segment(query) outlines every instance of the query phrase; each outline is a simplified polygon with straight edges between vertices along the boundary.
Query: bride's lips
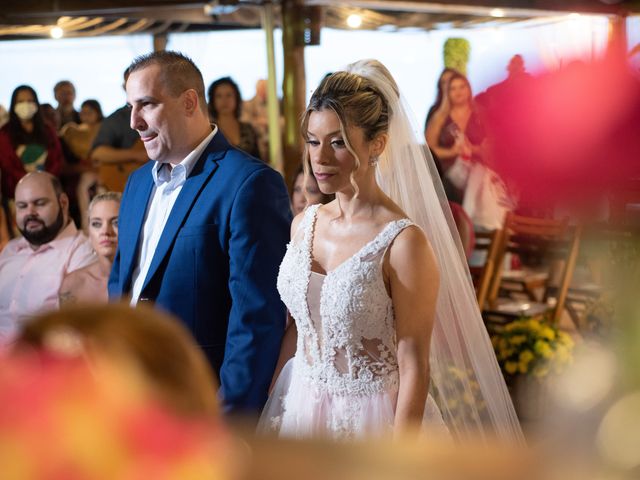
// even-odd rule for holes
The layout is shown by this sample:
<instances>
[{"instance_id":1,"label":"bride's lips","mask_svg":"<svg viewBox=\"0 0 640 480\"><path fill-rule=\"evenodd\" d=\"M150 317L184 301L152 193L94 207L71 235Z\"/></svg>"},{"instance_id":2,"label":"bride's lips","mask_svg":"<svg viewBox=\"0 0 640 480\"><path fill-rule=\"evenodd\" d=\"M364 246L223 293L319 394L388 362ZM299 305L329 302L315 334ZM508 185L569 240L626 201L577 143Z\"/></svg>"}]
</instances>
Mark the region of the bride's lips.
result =
<instances>
[{"instance_id":1,"label":"bride's lips","mask_svg":"<svg viewBox=\"0 0 640 480\"><path fill-rule=\"evenodd\" d=\"M315 173L314 171L314 175L317 181L322 181L326 180L335 175L334 173Z\"/></svg>"}]
</instances>

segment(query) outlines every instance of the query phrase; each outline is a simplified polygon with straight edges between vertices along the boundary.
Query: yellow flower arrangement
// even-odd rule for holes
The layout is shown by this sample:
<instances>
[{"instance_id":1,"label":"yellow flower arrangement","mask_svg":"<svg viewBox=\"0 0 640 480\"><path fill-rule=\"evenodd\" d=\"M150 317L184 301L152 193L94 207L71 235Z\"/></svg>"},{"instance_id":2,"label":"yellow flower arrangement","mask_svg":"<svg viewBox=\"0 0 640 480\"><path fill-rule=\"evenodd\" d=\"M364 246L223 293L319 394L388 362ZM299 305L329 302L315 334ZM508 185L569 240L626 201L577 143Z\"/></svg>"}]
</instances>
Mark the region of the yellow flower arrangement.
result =
<instances>
[{"instance_id":1,"label":"yellow flower arrangement","mask_svg":"<svg viewBox=\"0 0 640 480\"><path fill-rule=\"evenodd\" d=\"M433 378L431 393L439 407L444 418L453 435L457 434L457 428L484 419L487 413L479 385L472 370L465 371L450 365L443 373L447 378ZM435 388L436 383L441 389Z\"/></svg>"},{"instance_id":2,"label":"yellow flower arrangement","mask_svg":"<svg viewBox=\"0 0 640 480\"><path fill-rule=\"evenodd\" d=\"M491 339L499 363L508 380L518 375L531 375L537 379L541 379L552 373L556 374L562 372L565 366L572 362L573 341L569 335L558 330L558 328L536 319L519 319L508 324L500 331L493 332Z\"/></svg>"}]
</instances>

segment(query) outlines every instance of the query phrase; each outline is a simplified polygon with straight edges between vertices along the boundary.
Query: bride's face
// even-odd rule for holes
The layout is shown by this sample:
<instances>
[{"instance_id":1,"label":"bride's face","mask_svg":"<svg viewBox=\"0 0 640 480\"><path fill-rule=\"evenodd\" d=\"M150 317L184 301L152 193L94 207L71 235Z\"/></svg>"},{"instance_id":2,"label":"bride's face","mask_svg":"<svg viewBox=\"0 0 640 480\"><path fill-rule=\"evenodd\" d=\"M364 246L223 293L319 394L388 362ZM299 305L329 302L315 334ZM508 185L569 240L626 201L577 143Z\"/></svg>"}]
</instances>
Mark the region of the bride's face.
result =
<instances>
[{"instance_id":1,"label":"bride's face","mask_svg":"<svg viewBox=\"0 0 640 480\"><path fill-rule=\"evenodd\" d=\"M351 183L351 176L353 172L355 181L365 176L370 168L368 160L371 154L370 142L366 142L363 131L360 127L347 126L346 131L349 137L350 144L360 160L360 167L355 171L356 162L355 158L347 148L341 131L339 118L333 110L313 111L309 117L307 132L307 143L312 169L321 192L325 194L330 194L346 190L353 190Z\"/></svg>"}]
</instances>

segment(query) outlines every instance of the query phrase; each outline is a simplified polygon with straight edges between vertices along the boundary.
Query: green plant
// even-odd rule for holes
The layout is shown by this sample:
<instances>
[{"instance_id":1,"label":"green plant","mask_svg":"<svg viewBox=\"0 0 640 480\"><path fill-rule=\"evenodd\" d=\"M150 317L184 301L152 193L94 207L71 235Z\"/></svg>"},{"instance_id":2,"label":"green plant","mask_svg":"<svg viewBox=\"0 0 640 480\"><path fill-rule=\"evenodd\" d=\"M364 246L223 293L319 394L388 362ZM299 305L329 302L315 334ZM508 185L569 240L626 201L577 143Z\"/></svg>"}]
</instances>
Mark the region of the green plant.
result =
<instances>
[{"instance_id":1,"label":"green plant","mask_svg":"<svg viewBox=\"0 0 640 480\"><path fill-rule=\"evenodd\" d=\"M469 59L471 48L469 41L463 38L450 38L445 41L443 50L444 60L444 64L446 68L452 68L465 75L467 75L467 64Z\"/></svg>"},{"instance_id":2,"label":"green plant","mask_svg":"<svg viewBox=\"0 0 640 480\"><path fill-rule=\"evenodd\" d=\"M502 329L492 334L491 339L499 363L507 379L511 380L518 375L531 375L537 379L541 379L552 373L561 373L565 366L572 362L574 343L570 336L556 327L535 319L519 319L508 324Z\"/></svg>"}]
</instances>

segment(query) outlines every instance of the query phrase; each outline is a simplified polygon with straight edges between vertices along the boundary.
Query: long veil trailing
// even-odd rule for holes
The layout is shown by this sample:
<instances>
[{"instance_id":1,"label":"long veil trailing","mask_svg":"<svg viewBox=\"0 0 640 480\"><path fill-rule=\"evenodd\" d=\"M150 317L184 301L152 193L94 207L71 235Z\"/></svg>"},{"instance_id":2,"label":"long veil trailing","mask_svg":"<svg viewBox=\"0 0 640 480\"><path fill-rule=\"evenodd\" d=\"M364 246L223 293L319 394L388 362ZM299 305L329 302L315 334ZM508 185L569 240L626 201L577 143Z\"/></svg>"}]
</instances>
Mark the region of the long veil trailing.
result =
<instances>
[{"instance_id":1,"label":"long veil trailing","mask_svg":"<svg viewBox=\"0 0 640 480\"><path fill-rule=\"evenodd\" d=\"M508 391L480 314L466 260L443 188L430 152L419 140L422 136L406 103L387 69L375 60L362 60L347 66L346 71L365 77L377 87L389 103L391 117L388 143L379 160L376 174L378 183L385 193L404 210L409 217L425 231L435 252L440 269L440 289L436 307L436 318L432 337L430 358L431 390L450 432L458 439L484 439L524 443L522 432Z\"/></svg>"}]
</instances>

